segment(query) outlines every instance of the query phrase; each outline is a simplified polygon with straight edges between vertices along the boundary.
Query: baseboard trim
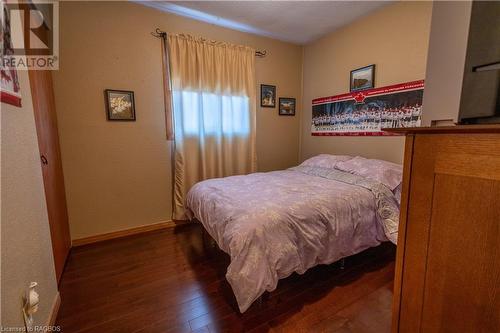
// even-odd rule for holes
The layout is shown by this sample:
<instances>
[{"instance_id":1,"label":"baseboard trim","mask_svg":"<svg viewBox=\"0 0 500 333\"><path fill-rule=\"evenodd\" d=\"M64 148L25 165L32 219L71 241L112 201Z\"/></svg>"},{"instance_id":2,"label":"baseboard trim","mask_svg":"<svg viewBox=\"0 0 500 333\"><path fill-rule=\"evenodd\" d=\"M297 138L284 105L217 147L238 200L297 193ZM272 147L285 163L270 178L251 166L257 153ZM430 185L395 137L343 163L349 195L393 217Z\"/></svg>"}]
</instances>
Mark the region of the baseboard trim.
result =
<instances>
[{"instance_id":1,"label":"baseboard trim","mask_svg":"<svg viewBox=\"0 0 500 333\"><path fill-rule=\"evenodd\" d=\"M57 317L59 310L61 301L60 294L58 291L54 299L50 313L47 323L47 325L48 327L53 326L55 326Z\"/></svg>"},{"instance_id":2,"label":"baseboard trim","mask_svg":"<svg viewBox=\"0 0 500 333\"><path fill-rule=\"evenodd\" d=\"M191 223L190 221L169 220L171 221L160 222L153 224L136 227L102 234L81 238L72 240L72 246L75 247L99 242L134 235L152 231L164 229L171 228L175 227L179 225Z\"/></svg>"}]
</instances>

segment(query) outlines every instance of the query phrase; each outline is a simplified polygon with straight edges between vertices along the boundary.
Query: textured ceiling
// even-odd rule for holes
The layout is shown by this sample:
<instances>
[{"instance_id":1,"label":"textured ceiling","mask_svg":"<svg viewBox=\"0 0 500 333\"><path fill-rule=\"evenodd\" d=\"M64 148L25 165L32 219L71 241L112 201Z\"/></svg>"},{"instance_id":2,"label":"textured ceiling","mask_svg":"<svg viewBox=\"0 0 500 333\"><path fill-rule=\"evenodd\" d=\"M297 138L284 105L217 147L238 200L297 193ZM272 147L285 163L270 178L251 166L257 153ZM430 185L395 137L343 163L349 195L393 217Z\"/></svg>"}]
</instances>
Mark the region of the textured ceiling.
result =
<instances>
[{"instance_id":1,"label":"textured ceiling","mask_svg":"<svg viewBox=\"0 0 500 333\"><path fill-rule=\"evenodd\" d=\"M151 1L140 3L148 6L217 25L223 26L237 30L248 32L298 44L306 44L355 20L372 11L390 3L390 1Z\"/></svg>"}]
</instances>

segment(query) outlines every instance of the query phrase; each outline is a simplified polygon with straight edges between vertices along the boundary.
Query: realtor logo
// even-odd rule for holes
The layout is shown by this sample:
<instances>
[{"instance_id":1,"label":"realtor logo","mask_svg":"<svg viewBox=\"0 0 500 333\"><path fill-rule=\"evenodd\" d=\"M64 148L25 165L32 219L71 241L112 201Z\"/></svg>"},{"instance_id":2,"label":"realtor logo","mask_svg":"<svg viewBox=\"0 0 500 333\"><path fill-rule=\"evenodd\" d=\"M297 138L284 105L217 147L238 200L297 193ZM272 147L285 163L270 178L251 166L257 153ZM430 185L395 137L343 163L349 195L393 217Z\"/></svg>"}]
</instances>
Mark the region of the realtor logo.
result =
<instances>
[{"instance_id":1,"label":"realtor logo","mask_svg":"<svg viewBox=\"0 0 500 333\"><path fill-rule=\"evenodd\" d=\"M2 0L2 65L3 68L14 68L20 70L34 69L47 70L54 70L58 69L59 37L59 6L58 2L44 1L37 1L32 3L22 2L10 2L6 3Z\"/></svg>"}]
</instances>

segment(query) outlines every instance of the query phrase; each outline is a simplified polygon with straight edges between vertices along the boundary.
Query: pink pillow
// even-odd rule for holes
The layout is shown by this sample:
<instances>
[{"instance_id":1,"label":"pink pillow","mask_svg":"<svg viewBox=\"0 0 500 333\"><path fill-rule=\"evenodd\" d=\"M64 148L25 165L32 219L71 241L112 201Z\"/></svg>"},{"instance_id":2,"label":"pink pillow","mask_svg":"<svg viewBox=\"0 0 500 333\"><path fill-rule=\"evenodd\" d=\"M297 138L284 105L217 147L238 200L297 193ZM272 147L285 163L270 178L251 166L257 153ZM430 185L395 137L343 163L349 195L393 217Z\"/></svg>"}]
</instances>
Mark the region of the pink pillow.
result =
<instances>
[{"instance_id":1,"label":"pink pillow","mask_svg":"<svg viewBox=\"0 0 500 333\"><path fill-rule=\"evenodd\" d=\"M347 161L353 158L352 156L342 155L321 154L310 158L303 162L300 166L318 167L327 168L335 168L336 165L341 162Z\"/></svg>"},{"instance_id":2,"label":"pink pillow","mask_svg":"<svg viewBox=\"0 0 500 333\"><path fill-rule=\"evenodd\" d=\"M402 175L403 169L401 165L377 159L368 159L358 156L347 161L337 163L335 167L336 169L358 175L381 183L388 187L392 192L402 181Z\"/></svg>"}]
</instances>

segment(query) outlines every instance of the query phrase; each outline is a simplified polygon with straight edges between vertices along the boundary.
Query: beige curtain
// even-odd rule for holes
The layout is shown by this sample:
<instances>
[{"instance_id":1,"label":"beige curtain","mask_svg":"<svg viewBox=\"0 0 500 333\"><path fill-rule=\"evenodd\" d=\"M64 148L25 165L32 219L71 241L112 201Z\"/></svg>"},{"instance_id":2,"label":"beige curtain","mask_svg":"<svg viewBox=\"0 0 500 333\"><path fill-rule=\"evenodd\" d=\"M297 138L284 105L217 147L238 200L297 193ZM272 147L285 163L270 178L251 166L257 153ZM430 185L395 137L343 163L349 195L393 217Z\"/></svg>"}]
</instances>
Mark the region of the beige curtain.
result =
<instances>
[{"instance_id":1,"label":"beige curtain","mask_svg":"<svg viewBox=\"0 0 500 333\"><path fill-rule=\"evenodd\" d=\"M172 90L170 78L170 62L168 58L167 39L167 35L165 32L161 32L160 36L161 40L162 67L162 71L164 96L165 120L166 132L166 139L170 141L174 139L173 125L172 102Z\"/></svg>"},{"instance_id":2,"label":"beige curtain","mask_svg":"<svg viewBox=\"0 0 500 333\"><path fill-rule=\"evenodd\" d=\"M190 188L196 183L205 179L256 172L255 122L256 114L255 51L248 47L197 39L190 36L169 34L167 38L169 51L175 136L174 191L174 219L185 219L185 197Z\"/></svg>"}]
</instances>

